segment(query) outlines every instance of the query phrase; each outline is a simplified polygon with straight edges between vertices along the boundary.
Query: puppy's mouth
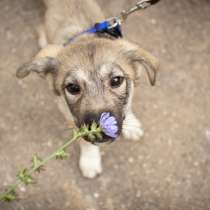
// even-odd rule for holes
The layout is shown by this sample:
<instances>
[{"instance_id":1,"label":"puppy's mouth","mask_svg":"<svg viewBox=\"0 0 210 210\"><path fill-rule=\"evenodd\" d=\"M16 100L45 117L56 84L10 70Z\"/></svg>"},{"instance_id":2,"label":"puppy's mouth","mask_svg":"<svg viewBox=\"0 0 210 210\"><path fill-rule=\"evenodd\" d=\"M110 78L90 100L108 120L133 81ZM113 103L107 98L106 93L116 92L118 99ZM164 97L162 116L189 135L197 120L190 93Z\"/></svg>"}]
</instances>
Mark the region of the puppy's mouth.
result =
<instances>
[{"instance_id":1,"label":"puppy's mouth","mask_svg":"<svg viewBox=\"0 0 210 210\"><path fill-rule=\"evenodd\" d=\"M102 138L95 138L94 141L87 136L84 137L84 141L85 140L93 144L97 145L98 144L107 143L111 143L115 141L116 139L115 138L111 138L105 134L104 133L100 134L102 135Z\"/></svg>"},{"instance_id":2,"label":"puppy's mouth","mask_svg":"<svg viewBox=\"0 0 210 210\"><path fill-rule=\"evenodd\" d=\"M97 119L97 123L96 124L94 120L89 121L85 123L82 126L78 126L82 129L86 129L86 132L88 134L83 137L85 140L94 144L103 143L110 143L117 139L118 136L120 135L122 127L122 123L118 120L117 119L114 115L109 112L103 112L99 115L101 117L97 118L94 119Z\"/></svg>"},{"instance_id":3,"label":"puppy's mouth","mask_svg":"<svg viewBox=\"0 0 210 210\"><path fill-rule=\"evenodd\" d=\"M100 125L97 125L100 130L100 132L98 132L93 135L86 135L82 137L85 140L91 143L96 145L104 143L111 143L115 141L119 136L121 132L121 128L117 133L116 132L114 136L111 136L107 135L103 129L103 128L100 127ZM91 133L91 125L89 126L85 125L86 129L88 129ZM80 127L80 129L84 127L84 125Z\"/></svg>"}]
</instances>

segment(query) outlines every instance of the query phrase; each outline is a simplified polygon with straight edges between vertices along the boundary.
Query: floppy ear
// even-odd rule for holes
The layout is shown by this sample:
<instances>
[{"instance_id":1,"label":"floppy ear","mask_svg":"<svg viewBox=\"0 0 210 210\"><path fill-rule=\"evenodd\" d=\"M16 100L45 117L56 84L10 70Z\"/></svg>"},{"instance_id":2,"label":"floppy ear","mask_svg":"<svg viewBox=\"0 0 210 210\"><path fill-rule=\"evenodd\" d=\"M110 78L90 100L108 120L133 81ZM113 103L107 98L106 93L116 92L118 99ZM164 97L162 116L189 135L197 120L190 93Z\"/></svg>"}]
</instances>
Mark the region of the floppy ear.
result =
<instances>
[{"instance_id":1,"label":"floppy ear","mask_svg":"<svg viewBox=\"0 0 210 210\"><path fill-rule=\"evenodd\" d=\"M136 73L136 79L138 79L141 73L141 69L140 65L142 65L144 70L145 70L150 83L153 87L154 84L155 86L157 73L159 65L159 64L156 58L154 58L151 54L140 48L137 49L137 50L132 53L130 58L132 63L133 63L133 67Z\"/></svg>"},{"instance_id":2,"label":"floppy ear","mask_svg":"<svg viewBox=\"0 0 210 210\"><path fill-rule=\"evenodd\" d=\"M58 59L50 57L46 57L44 58L40 58L28 63L26 63L21 66L17 69L16 76L19 78L23 78L27 76L32 72L41 73L45 75L49 73L56 73L58 69L59 65Z\"/></svg>"},{"instance_id":3,"label":"floppy ear","mask_svg":"<svg viewBox=\"0 0 210 210\"><path fill-rule=\"evenodd\" d=\"M32 62L29 62L24 64L17 69L16 76L19 78L23 78L27 76L32 72L40 73L43 75L45 75L49 73L56 73L59 67L59 62L56 58L57 54L59 53L62 48L61 46L54 45L50 45L40 51L37 55Z\"/></svg>"},{"instance_id":4,"label":"floppy ear","mask_svg":"<svg viewBox=\"0 0 210 210\"><path fill-rule=\"evenodd\" d=\"M124 46L126 46L126 49L125 54L134 71L134 74L135 80L138 80L142 70L141 66L145 70L148 78L151 85L155 85L157 72L159 67L159 63L157 59L155 57L145 50L136 45L126 41L124 42Z\"/></svg>"}]
</instances>

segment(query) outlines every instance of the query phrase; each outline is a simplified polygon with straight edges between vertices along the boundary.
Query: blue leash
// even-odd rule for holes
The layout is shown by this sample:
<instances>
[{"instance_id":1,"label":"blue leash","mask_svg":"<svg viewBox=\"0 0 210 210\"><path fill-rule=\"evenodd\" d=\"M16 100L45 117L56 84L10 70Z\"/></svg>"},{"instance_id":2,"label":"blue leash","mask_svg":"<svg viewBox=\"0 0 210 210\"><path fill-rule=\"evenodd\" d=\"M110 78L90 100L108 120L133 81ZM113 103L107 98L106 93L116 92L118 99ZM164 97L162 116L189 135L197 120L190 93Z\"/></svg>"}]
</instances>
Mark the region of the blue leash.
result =
<instances>
[{"instance_id":1,"label":"blue leash","mask_svg":"<svg viewBox=\"0 0 210 210\"><path fill-rule=\"evenodd\" d=\"M114 26L113 23L110 21L109 20L105 20L105 21L98 23L97 22L94 26L87 29L69 38L65 44L64 42L64 46L66 46L70 43L74 41L74 40L82 35L87 34L104 34L106 33L116 38L121 38L122 36L121 27L120 22L115 22Z\"/></svg>"},{"instance_id":2,"label":"blue leash","mask_svg":"<svg viewBox=\"0 0 210 210\"><path fill-rule=\"evenodd\" d=\"M160 1L161 0L139 0L134 7L131 8L125 11L122 11L120 15L121 16L111 18L107 20L97 23L93 26L69 38L63 45L66 46L72 42L77 38L85 34L98 34L98 35L102 34L106 34L110 35L114 38L122 38L121 24L126 20L129 15L136 11L141 9L145 9L150 6Z\"/></svg>"}]
</instances>

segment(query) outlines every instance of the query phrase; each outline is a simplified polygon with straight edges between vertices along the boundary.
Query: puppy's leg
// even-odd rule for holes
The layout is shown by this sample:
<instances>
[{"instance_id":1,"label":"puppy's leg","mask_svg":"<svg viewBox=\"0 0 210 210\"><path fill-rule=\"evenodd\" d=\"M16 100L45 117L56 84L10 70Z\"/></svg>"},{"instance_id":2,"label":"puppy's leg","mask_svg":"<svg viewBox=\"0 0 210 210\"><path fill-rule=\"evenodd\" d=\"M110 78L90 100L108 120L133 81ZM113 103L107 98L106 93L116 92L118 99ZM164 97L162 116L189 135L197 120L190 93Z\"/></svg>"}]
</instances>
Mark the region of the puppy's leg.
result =
<instances>
[{"instance_id":1,"label":"puppy's leg","mask_svg":"<svg viewBox=\"0 0 210 210\"><path fill-rule=\"evenodd\" d=\"M41 49L45 48L48 44L47 39L47 38L44 25L42 24L37 27L38 39L38 43Z\"/></svg>"},{"instance_id":2,"label":"puppy's leg","mask_svg":"<svg viewBox=\"0 0 210 210\"><path fill-rule=\"evenodd\" d=\"M81 140L80 143L80 159L79 164L81 171L83 175L84 176L88 178L93 178L95 177L102 172L101 157L99 147L87 142L83 140Z\"/></svg>"},{"instance_id":3,"label":"puppy's leg","mask_svg":"<svg viewBox=\"0 0 210 210\"><path fill-rule=\"evenodd\" d=\"M123 123L122 132L124 137L128 139L137 140L139 140L143 135L144 134L141 123L140 122L135 116L132 111L130 111L126 114L125 119Z\"/></svg>"},{"instance_id":4,"label":"puppy's leg","mask_svg":"<svg viewBox=\"0 0 210 210\"><path fill-rule=\"evenodd\" d=\"M125 118L123 122L122 129L122 133L125 138L135 140L139 140L143 135L144 134L141 123L140 122L135 116L132 111L132 100L134 92L134 85L132 82L130 89L130 95L129 97L127 106L125 112L126 113Z\"/></svg>"}]
</instances>

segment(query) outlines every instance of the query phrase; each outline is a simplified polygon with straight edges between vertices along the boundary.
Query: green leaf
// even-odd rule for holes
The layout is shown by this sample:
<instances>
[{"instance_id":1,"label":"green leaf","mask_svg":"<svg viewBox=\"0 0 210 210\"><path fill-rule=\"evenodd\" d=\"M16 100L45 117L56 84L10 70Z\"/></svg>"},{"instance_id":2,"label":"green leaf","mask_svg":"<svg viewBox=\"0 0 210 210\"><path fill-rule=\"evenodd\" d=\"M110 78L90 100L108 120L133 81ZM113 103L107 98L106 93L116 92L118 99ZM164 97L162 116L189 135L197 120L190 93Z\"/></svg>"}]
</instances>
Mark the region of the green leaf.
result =
<instances>
[{"instance_id":1,"label":"green leaf","mask_svg":"<svg viewBox=\"0 0 210 210\"><path fill-rule=\"evenodd\" d=\"M96 137L94 134L90 133L87 135L89 139L93 142L95 141Z\"/></svg>"},{"instance_id":2,"label":"green leaf","mask_svg":"<svg viewBox=\"0 0 210 210\"><path fill-rule=\"evenodd\" d=\"M95 131L97 129L98 125L94 122L93 122L90 128L92 130L90 131Z\"/></svg>"},{"instance_id":3,"label":"green leaf","mask_svg":"<svg viewBox=\"0 0 210 210\"><path fill-rule=\"evenodd\" d=\"M32 169L35 171L39 172L44 169L42 163L43 160L39 157L36 155L35 154L32 158Z\"/></svg>"},{"instance_id":4,"label":"green leaf","mask_svg":"<svg viewBox=\"0 0 210 210\"><path fill-rule=\"evenodd\" d=\"M55 159L64 159L68 157L70 155L67 153L66 152L64 149L59 149L56 153L55 157L57 158Z\"/></svg>"},{"instance_id":5,"label":"green leaf","mask_svg":"<svg viewBox=\"0 0 210 210\"><path fill-rule=\"evenodd\" d=\"M34 181L31 175L29 174L28 169L25 168L25 169L19 171L17 175L17 177L20 181L26 185L28 185L34 183Z\"/></svg>"},{"instance_id":6,"label":"green leaf","mask_svg":"<svg viewBox=\"0 0 210 210\"><path fill-rule=\"evenodd\" d=\"M98 132L94 135L96 135L97 139L102 140L103 137L102 136L101 132Z\"/></svg>"},{"instance_id":7,"label":"green leaf","mask_svg":"<svg viewBox=\"0 0 210 210\"><path fill-rule=\"evenodd\" d=\"M7 201L5 202L10 202L16 199L17 197L17 195L15 189L13 189L8 192L4 194L0 195L0 200Z\"/></svg>"}]
</instances>

